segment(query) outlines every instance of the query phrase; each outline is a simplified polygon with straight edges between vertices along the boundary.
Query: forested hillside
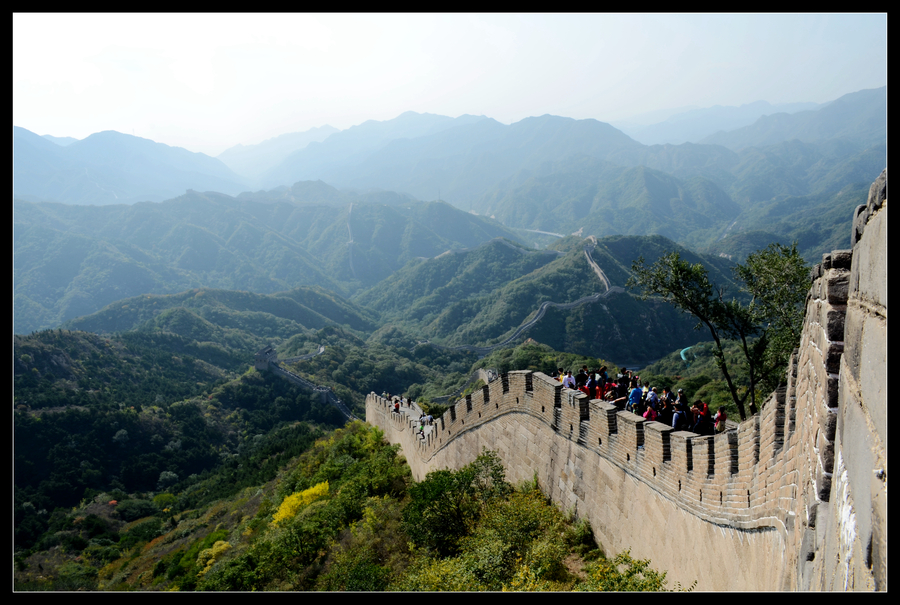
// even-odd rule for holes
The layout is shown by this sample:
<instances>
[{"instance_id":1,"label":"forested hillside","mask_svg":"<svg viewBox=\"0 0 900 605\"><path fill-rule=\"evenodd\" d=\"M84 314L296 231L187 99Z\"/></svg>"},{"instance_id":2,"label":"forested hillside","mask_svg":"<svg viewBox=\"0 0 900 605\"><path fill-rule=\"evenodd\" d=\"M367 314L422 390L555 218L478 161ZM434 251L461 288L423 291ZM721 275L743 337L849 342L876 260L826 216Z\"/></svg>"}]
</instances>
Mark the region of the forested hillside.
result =
<instances>
[{"instance_id":1,"label":"forested hillside","mask_svg":"<svg viewBox=\"0 0 900 605\"><path fill-rule=\"evenodd\" d=\"M566 309L550 307L542 319L524 334L557 350L598 357L606 357L624 365L641 365L674 349L703 340L703 335L693 330L695 320L656 300L642 301L624 289L632 267L622 260L644 256L650 263L668 251L677 250L692 262L704 262L710 269L715 282L741 296L731 277L731 264L723 258L698 256L664 238L613 236L596 241L572 237L557 241L554 251L528 251L496 240L470 251L462 251L412 263L372 289L356 296L357 301L382 314L382 320L405 332L447 346L475 345L490 346L503 341L536 314L542 302L569 304L610 290L606 297ZM588 262L585 250L607 278L610 288L601 280Z\"/></svg>"},{"instance_id":2,"label":"forested hillside","mask_svg":"<svg viewBox=\"0 0 900 605\"><path fill-rule=\"evenodd\" d=\"M70 206L14 200L14 329L18 334L56 326L122 299L143 294L170 294L200 287L272 293L312 284L348 297L377 285L411 262L478 245L500 236L518 243L535 241L534 231L587 236L634 235L662 236L691 248L741 261L753 245L795 241L809 263L841 243L853 207L864 201L872 175L881 172L886 160L885 93L879 89L846 95L814 111L772 115L727 135L721 144L641 145L606 123L549 116L528 118L507 126L485 117L463 116L455 119L409 112L393 120L367 122L306 146L287 158L270 190L228 195L189 188L185 194L162 203L106 206ZM54 183L82 170L67 157L79 150L123 179L135 170L136 157L150 157L169 167L185 154L135 137L104 132L63 147L18 129L17 154L47 153L42 180ZM218 160L191 157L211 170ZM415 197L453 202L417 202ZM23 158L16 169L29 170Z\"/></svg>"},{"instance_id":3,"label":"forested hillside","mask_svg":"<svg viewBox=\"0 0 900 605\"><path fill-rule=\"evenodd\" d=\"M452 249L475 246L499 236L516 240L516 235L495 222L457 210L446 204L409 201L401 205L355 203L336 208L317 204L303 205L288 201L266 203L253 199L237 199L221 194L191 192L165 203L96 207L14 202L14 329L17 334L45 328L94 312L115 301L144 294L171 294L198 287L244 290L266 294L308 285L320 286L344 296L375 284L416 257L432 257Z\"/></svg>"},{"instance_id":4,"label":"forested hillside","mask_svg":"<svg viewBox=\"0 0 900 605\"><path fill-rule=\"evenodd\" d=\"M318 398L270 375L246 374L246 355L219 344L200 343L169 332L129 332L107 337L87 333L53 330L14 338L16 542L18 548L31 548L49 524L48 514L60 507L69 507L101 490L147 491L192 481L247 448L258 434L262 439L279 424L304 420L336 426L344 419L333 407L323 407Z\"/></svg>"},{"instance_id":5,"label":"forested hillside","mask_svg":"<svg viewBox=\"0 0 900 605\"><path fill-rule=\"evenodd\" d=\"M237 469L264 463L268 471L255 473L256 484L235 479L235 465L227 465L183 489L162 487L158 493L129 496L118 490L86 498L68 512L58 508L41 546L58 545L55 549L17 558L16 585L19 590L327 590L383 591L500 590L534 591L667 590L666 574L652 569L649 561L633 561L626 552L608 559L593 539L590 525L556 509L533 482L515 486L507 484L501 459L487 450L463 469L432 472L424 481L415 485L397 447L385 444L379 431L358 421L323 437L300 426L282 430L237 458ZM289 451L287 464L271 464ZM232 489L214 489L226 482Z\"/></svg>"}]
</instances>

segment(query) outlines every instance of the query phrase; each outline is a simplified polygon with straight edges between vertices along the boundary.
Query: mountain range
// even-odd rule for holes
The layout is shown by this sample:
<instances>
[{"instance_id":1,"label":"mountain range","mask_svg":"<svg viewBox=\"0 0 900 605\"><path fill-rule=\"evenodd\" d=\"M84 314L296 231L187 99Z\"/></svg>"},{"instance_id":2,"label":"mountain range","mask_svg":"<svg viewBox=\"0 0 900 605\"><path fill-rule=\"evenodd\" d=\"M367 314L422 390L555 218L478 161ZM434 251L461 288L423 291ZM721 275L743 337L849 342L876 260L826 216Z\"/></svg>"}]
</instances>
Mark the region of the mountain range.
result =
<instances>
[{"instance_id":1,"label":"mountain range","mask_svg":"<svg viewBox=\"0 0 900 605\"><path fill-rule=\"evenodd\" d=\"M172 294L200 286L267 294L313 284L347 296L363 288L370 287L416 257L433 257L451 249L473 247L496 237L518 238L514 232L489 219L466 213L440 202L424 203L396 196L392 205L367 201L370 196L345 195L324 184L308 183L291 188L292 200L305 200L304 193L314 195L309 203L271 199L265 194L260 202L249 194L236 198L224 194L191 192L166 202L88 207L14 200L13 252L14 266L14 330L17 334L56 325L61 322L96 311L117 300L143 294ZM323 197L333 200L338 207L316 203Z\"/></svg>"},{"instance_id":2,"label":"mountain range","mask_svg":"<svg viewBox=\"0 0 900 605\"><path fill-rule=\"evenodd\" d=\"M447 117L409 112L386 122L370 121L337 133L326 127L230 150L222 156L251 166L261 178L296 179L254 192L222 160L110 131L64 145L14 127L14 330L24 332L55 326L125 298L146 294L173 294L200 287L270 294L302 286L319 286L344 297L358 297L408 265L500 238L519 244L544 245L557 236L652 236L739 261L750 251L773 241L797 241L809 262L832 248L842 247L849 210L864 200L872 176L883 169L886 156L886 89L853 92L817 109L759 118L753 125L716 135L718 144L644 145L604 122L540 115L507 126L484 116ZM500 322L494 331L497 337L515 325ZM35 203L54 196L70 204ZM111 203L162 198L159 203ZM278 165L262 169L274 157L283 157ZM439 197L450 202L419 202ZM197 182L212 191L196 191Z\"/></svg>"},{"instance_id":3,"label":"mountain range","mask_svg":"<svg viewBox=\"0 0 900 605\"><path fill-rule=\"evenodd\" d=\"M612 124L636 140L646 145L663 144L679 144L687 142L698 142L705 137L721 131L729 131L750 125L763 116L779 113L789 114L807 110L813 110L825 105L810 102L779 104L773 105L765 101L758 101L738 106L715 106L707 108L694 108L674 114L661 121L647 124L623 123Z\"/></svg>"},{"instance_id":4,"label":"mountain range","mask_svg":"<svg viewBox=\"0 0 900 605\"><path fill-rule=\"evenodd\" d=\"M749 147L764 149L795 140L820 148L824 141L839 142L821 155L827 160L845 158L879 147L886 142L886 88L854 92L815 109L765 115L739 128L713 133L692 143L644 145L604 122L548 116L528 118L507 126L484 116L463 115L457 118L409 112L383 122L371 120L340 132L326 126L301 133L289 133L257 145L232 147L216 158L114 132L97 133L63 147L18 127L14 127L14 195L21 198L92 204L162 201L190 189L234 195L249 188L271 189L306 180L321 180L341 189L394 191L421 199L444 199L460 207L482 213L476 201L514 175L549 164L561 166L585 156L627 167L642 165L685 178L703 175L727 191L743 175L734 173L745 163L742 156L727 152L741 152ZM685 124L700 120L712 127L720 123L732 127L767 109L761 102L736 108L711 108L674 115L667 122ZM787 108L794 111L809 104L795 104ZM738 118L716 120L723 115Z\"/></svg>"},{"instance_id":5,"label":"mountain range","mask_svg":"<svg viewBox=\"0 0 900 605\"><path fill-rule=\"evenodd\" d=\"M207 155L169 146L146 139L111 131L95 133L84 139L62 146L22 128L13 126L13 195L23 199L57 201L73 204L105 205L110 204L128 204L144 201L162 201L194 188L235 194L247 188L245 181L220 161Z\"/></svg>"}]
</instances>

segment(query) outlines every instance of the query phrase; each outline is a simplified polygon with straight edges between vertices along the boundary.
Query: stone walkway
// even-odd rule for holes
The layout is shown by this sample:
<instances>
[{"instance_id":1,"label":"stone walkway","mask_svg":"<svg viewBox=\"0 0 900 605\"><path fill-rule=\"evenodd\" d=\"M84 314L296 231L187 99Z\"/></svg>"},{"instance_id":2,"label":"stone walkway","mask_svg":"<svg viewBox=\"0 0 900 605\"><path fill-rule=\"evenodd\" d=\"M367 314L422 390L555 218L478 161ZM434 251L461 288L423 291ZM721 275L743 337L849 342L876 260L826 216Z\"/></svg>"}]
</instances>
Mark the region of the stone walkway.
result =
<instances>
[{"instance_id":1,"label":"stone walkway","mask_svg":"<svg viewBox=\"0 0 900 605\"><path fill-rule=\"evenodd\" d=\"M400 414L414 421L418 421L419 418L423 411L414 401L411 406L407 406L404 402L400 407ZM426 439L435 427L427 424L424 427L424 435ZM394 395L391 399L392 402L398 401L399 397Z\"/></svg>"}]
</instances>

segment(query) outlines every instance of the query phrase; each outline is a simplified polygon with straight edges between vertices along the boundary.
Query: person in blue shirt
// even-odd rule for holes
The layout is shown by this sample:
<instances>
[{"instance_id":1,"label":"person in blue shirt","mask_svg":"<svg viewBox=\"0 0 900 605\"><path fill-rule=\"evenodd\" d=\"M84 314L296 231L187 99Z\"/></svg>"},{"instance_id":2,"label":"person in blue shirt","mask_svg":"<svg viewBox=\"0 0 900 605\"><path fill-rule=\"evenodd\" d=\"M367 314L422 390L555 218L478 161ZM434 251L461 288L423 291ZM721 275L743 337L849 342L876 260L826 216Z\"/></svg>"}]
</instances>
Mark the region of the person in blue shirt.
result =
<instances>
[{"instance_id":1,"label":"person in blue shirt","mask_svg":"<svg viewBox=\"0 0 900 605\"><path fill-rule=\"evenodd\" d=\"M639 407L642 398L643 392L642 388L635 383L633 383L633 386L629 394L628 404L627 402L626 410L632 412Z\"/></svg>"}]
</instances>

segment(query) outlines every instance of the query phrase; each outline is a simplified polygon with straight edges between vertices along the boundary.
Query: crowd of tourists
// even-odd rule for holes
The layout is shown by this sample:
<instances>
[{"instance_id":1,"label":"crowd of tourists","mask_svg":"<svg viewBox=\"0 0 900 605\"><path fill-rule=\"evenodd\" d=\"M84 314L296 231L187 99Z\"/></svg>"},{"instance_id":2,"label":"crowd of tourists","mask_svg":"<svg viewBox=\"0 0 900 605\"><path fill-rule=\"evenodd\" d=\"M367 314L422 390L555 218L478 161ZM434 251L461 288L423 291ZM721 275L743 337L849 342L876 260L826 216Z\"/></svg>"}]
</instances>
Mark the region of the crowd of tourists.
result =
<instances>
[{"instance_id":1,"label":"crowd of tourists","mask_svg":"<svg viewBox=\"0 0 900 605\"><path fill-rule=\"evenodd\" d=\"M675 393L663 386L660 393L658 388L640 380L639 376L624 368L614 379L609 376L606 366L589 370L587 366L583 366L574 377L572 372L559 367L557 378L565 387L582 391L592 399L602 399L615 404L618 408L641 416L648 420L660 422L679 430L687 430L703 435L726 430L727 412L721 406L713 416L707 403L698 400L690 404L682 388Z\"/></svg>"},{"instance_id":2,"label":"crowd of tourists","mask_svg":"<svg viewBox=\"0 0 900 605\"><path fill-rule=\"evenodd\" d=\"M557 378L565 387L583 392L591 399L602 399L612 403L622 410L637 414L650 421L660 422L679 430L685 430L704 435L726 431L727 414L724 407L720 407L715 415L711 413L708 404L700 400L690 404L682 388L673 393L668 387L662 387L661 391L647 382L642 383L639 376L624 368L613 378L608 374L606 365L594 370L584 366L575 374L559 367ZM382 393L383 397L392 402L392 412L400 414L405 406L409 412L417 411L413 406L414 402L409 398ZM421 412L418 419L418 434L424 439L425 427L433 424L433 416Z\"/></svg>"}]
</instances>

